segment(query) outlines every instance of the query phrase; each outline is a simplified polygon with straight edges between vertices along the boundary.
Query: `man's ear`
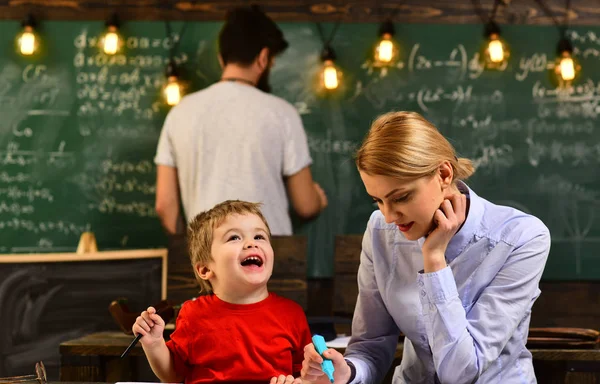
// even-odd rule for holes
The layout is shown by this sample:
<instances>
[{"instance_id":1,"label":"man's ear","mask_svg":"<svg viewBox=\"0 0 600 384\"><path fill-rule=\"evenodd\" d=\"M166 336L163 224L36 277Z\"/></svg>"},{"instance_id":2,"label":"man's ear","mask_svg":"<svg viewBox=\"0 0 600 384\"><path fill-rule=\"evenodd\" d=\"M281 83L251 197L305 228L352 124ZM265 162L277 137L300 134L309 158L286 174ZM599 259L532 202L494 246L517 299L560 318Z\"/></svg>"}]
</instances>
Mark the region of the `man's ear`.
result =
<instances>
[{"instance_id":1,"label":"man's ear","mask_svg":"<svg viewBox=\"0 0 600 384\"><path fill-rule=\"evenodd\" d=\"M453 176L454 170L450 162L449 161L445 161L441 163L438 169L438 176L440 180L440 185L443 191L444 190L451 186L453 181L454 175Z\"/></svg>"},{"instance_id":2,"label":"man's ear","mask_svg":"<svg viewBox=\"0 0 600 384\"><path fill-rule=\"evenodd\" d=\"M270 53L268 47L263 47L265 48L262 48L257 58L257 62L259 70L262 72L269 67L270 63Z\"/></svg>"},{"instance_id":3,"label":"man's ear","mask_svg":"<svg viewBox=\"0 0 600 384\"><path fill-rule=\"evenodd\" d=\"M223 69L225 65L224 66L224 62L222 58L221 54L218 54L218 59L221 69Z\"/></svg>"},{"instance_id":4,"label":"man's ear","mask_svg":"<svg viewBox=\"0 0 600 384\"><path fill-rule=\"evenodd\" d=\"M214 276L214 272L206 265L203 265L199 263L197 263L194 268L197 275L199 277L204 280L208 280Z\"/></svg>"}]
</instances>

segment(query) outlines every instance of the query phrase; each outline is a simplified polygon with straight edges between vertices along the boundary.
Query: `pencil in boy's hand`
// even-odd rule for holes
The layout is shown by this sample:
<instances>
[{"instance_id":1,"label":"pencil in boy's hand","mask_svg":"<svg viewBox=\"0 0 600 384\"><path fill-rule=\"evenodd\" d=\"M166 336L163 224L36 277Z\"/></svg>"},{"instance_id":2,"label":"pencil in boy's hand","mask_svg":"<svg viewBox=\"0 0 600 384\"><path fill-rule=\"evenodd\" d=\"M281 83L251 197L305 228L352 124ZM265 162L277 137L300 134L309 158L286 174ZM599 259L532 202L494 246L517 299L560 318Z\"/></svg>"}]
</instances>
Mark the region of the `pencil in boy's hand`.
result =
<instances>
[{"instance_id":1,"label":"pencil in boy's hand","mask_svg":"<svg viewBox=\"0 0 600 384\"><path fill-rule=\"evenodd\" d=\"M133 348L138 342L141 338L142 336L141 332L140 334L137 334L135 338L126 349L121 356L121 358L125 357L128 354L129 350Z\"/></svg>"},{"instance_id":2,"label":"pencil in boy's hand","mask_svg":"<svg viewBox=\"0 0 600 384\"><path fill-rule=\"evenodd\" d=\"M155 313L159 315L163 320L166 324L174 315L174 310L173 306L169 304L165 307L159 308ZM121 356L121 358L125 357L128 353L139 341L143 335L139 333L130 344L126 349Z\"/></svg>"},{"instance_id":3,"label":"pencil in boy's hand","mask_svg":"<svg viewBox=\"0 0 600 384\"><path fill-rule=\"evenodd\" d=\"M323 361L321 364L322 369L332 383L334 382L334 369L333 364L331 360L324 357L323 353L327 348L324 338L320 335L315 334L312 338L313 344L317 352L323 357Z\"/></svg>"}]
</instances>

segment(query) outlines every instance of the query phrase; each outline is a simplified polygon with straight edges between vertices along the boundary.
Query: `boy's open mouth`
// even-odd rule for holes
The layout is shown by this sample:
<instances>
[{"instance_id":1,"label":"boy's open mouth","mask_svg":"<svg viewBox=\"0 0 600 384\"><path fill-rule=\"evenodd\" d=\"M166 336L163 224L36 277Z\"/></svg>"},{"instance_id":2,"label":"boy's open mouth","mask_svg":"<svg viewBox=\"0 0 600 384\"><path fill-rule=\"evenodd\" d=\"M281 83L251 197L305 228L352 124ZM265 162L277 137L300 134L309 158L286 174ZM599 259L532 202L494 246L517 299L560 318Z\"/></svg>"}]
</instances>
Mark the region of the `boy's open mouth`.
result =
<instances>
[{"instance_id":1,"label":"boy's open mouth","mask_svg":"<svg viewBox=\"0 0 600 384\"><path fill-rule=\"evenodd\" d=\"M264 264L263 263L262 259L257 256L250 256L246 258L241 262L241 265L245 267L254 265L258 267L260 267Z\"/></svg>"}]
</instances>

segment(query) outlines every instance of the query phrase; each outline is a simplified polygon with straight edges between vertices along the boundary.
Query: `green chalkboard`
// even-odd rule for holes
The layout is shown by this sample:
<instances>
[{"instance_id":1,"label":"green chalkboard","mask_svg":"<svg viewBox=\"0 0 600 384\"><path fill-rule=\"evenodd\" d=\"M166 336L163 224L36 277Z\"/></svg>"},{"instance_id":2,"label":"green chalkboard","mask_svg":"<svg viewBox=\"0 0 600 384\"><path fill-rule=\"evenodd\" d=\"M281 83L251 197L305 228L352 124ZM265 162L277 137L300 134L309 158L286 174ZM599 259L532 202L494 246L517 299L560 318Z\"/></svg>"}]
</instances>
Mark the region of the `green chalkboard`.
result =
<instances>
[{"instance_id":1,"label":"green chalkboard","mask_svg":"<svg viewBox=\"0 0 600 384\"><path fill-rule=\"evenodd\" d=\"M316 93L314 79L319 68L320 38L314 23L280 23L291 47L277 62L272 74L273 91L296 106L307 129L315 179L324 186L331 204L319 218L309 223L295 222L295 231L309 235L309 276L331 276L334 235L363 232L374 206L364 191L351 157L374 117L390 110L416 110L438 125L463 156L472 158L479 168L468 184L492 202L510 205L540 217L553 233L552 249L544 277L548 279L599 279L600 259L595 249L600 240L600 183L598 168L600 161L600 131L598 127L600 28L576 28L568 30L584 72L572 90L557 92L551 79L558 33L555 27L507 26L502 29L513 53L507 67L499 71L482 71L477 59L482 37L481 25L396 25L396 38L400 46L401 61L387 72L373 67L370 59L378 24L341 24L333 42L343 73L343 86L335 96ZM18 22L0 22L0 242L0 252L37 252L74 250L81 230L95 231L101 249L153 247L166 243L153 209L155 169L152 160L166 109L158 97L169 49L163 22L130 22L123 25L127 49L123 55L107 59L94 45L104 25L98 22L54 22L42 23L45 51L36 59L23 59L14 53L12 36L18 32ZM217 80L220 72L216 55L216 38L221 23L188 23L176 53L177 60L183 63L190 90L200 89ZM334 25L324 24L326 36ZM174 23L173 31L180 30L182 23Z\"/></svg>"}]
</instances>

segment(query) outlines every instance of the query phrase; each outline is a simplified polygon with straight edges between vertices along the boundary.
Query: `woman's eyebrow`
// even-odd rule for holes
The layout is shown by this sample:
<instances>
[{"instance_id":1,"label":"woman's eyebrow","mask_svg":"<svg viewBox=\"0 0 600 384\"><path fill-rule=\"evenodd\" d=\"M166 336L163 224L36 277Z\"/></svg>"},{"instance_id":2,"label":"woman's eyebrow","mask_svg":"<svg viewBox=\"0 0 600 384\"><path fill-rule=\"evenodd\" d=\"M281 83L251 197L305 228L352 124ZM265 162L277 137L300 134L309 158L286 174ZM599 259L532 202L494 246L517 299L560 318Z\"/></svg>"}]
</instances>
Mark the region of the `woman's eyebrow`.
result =
<instances>
[{"instance_id":1,"label":"woman's eyebrow","mask_svg":"<svg viewBox=\"0 0 600 384\"><path fill-rule=\"evenodd\" d=\"M412 192L412 189L396 188L385 195L384 198L387 198L395 193L400 192L407 193ZM378 200L379 198L370 194L368 195L374 199Z\"/></svg>"}]
</instances>

